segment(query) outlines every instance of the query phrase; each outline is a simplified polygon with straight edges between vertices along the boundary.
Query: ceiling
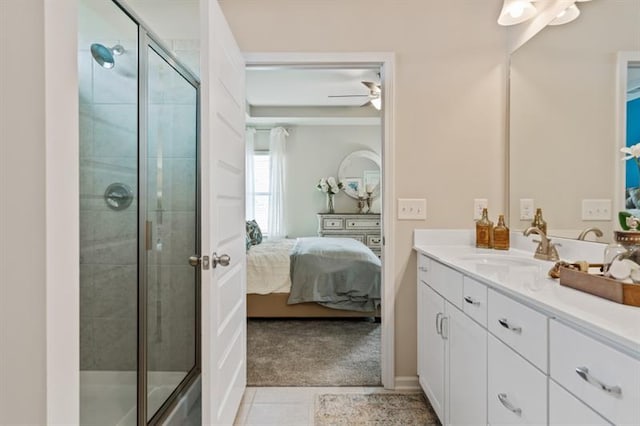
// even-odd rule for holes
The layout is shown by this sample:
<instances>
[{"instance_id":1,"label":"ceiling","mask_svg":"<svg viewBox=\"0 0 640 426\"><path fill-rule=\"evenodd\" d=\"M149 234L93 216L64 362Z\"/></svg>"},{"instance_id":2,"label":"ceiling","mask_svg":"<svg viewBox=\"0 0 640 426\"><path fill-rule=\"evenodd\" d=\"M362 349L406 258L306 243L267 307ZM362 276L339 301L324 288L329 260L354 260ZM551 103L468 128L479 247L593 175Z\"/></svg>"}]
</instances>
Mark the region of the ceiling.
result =
<instances>
[{"instance_id":1,"label":"ceiling","mask_svg":"<svg viewBox=\"0 0 640 426\"><path fill-rule=\"evenodd\" d=\"M297 67L260 67L247 67L246 78L246 94L248 106L248 115L247 120L249 124L266 124L275 123L329 125L380 125L380 112L371 106L360 107L368 101L369 90L361 81L380 83L379 68L319 68ZM361 95L357 97L329 97L329 95Z\"/></svg>"}]
</instances>

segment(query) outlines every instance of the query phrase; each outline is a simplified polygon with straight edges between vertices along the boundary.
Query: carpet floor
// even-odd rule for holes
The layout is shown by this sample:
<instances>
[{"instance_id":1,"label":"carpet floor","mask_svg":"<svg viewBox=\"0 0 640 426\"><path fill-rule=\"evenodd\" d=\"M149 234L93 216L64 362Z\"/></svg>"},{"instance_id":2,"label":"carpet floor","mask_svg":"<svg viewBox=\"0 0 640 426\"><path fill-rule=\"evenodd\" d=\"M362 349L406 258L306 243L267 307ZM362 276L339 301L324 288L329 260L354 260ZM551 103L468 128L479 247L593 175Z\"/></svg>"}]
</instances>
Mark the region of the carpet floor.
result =
<instances>
[{"instance_id":1,"label":"carpet floor","mask_svg":"<svg viewBox=\"0 0 640 426\"><path fill-rule=\"evenodd\" d=\"M418 393L408 394L376 393L372 394L321 394L316 397L315 403L314 426L340 425L359 426L381 425L390 426L395 425L399 426L418 425L440 425L436 415L432 408L424 396Z\"/></svg>"},{"instance_id":2,"label":"carpet floor","mask_svg":"<svg viewBox=\"0 0 640 426\"><path fill-rule=\"evenodd\" d=\"M247 363L248 386L381 386L380 346L380 323L368 322L364 320L313 320L249 319L247 327Z\"/></svg>"}]
</instances>

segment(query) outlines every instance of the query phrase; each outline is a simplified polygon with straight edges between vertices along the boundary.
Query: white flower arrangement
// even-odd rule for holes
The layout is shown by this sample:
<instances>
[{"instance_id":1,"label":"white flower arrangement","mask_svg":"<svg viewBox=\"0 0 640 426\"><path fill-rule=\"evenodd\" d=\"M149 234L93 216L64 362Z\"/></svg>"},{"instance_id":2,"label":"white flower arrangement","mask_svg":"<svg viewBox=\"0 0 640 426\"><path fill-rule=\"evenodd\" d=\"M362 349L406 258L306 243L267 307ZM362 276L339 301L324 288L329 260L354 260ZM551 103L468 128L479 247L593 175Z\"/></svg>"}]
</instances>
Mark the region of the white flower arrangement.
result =
<instances>
[{"instance_id":1,"label":"white flower arrangement","mask_svg":"<svg viewBox=\"0 0 640 426\"><path fill-rule=\"evenodd\" d=\"M316 186L318 190L324 193L333 194L337 194L343 187L342 182L339 182L332 176L325 178L321 178Z\"/></svg>"}]
</instances>

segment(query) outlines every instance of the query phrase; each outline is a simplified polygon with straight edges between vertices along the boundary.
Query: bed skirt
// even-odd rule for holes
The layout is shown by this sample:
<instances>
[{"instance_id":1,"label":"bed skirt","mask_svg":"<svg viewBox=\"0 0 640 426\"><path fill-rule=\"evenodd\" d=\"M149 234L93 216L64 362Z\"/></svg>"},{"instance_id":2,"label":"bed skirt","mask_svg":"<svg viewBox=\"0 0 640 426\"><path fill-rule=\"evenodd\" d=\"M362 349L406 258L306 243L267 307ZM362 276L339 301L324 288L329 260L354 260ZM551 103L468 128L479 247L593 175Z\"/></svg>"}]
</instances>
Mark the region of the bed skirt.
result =
<instances>
[{"instance_id":1,"label":"bed skirt","mask_svg":"<svg viewBox=\"0 0 640 426\"><path fill-rule=\"evenodd\" d=\"M287 304L289 293L272 293L267 295L253 294L247 294L247 318L305 318L338 317L380 317L380 309L376 312L364 312L341 310L328 308L313 302L295 304L291 305Z\"/></svg>"}]
</instances>

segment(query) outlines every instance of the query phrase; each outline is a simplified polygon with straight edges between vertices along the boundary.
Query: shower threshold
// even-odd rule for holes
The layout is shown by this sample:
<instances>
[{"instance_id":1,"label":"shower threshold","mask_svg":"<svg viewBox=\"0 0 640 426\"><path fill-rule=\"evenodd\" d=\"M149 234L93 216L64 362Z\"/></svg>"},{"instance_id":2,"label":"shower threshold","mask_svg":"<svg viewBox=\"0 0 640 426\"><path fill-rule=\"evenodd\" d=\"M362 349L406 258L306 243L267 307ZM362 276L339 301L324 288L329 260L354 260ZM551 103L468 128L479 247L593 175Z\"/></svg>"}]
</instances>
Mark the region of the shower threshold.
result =
<instances>
[{"instance_id":1,"label":"shower threshold","mask_svg":"<svg viewBox=\"0 0 640 426\"><path fill-rule=\"evenodd\" d=\"M136 385L137 379L135 371L80 371L80 425L123 426L136 426ZM163 371L161 372L149 372L147 390L149 411L155 412L177 386L186 376L187 372Z\"/></svg>"}]
</instances>

